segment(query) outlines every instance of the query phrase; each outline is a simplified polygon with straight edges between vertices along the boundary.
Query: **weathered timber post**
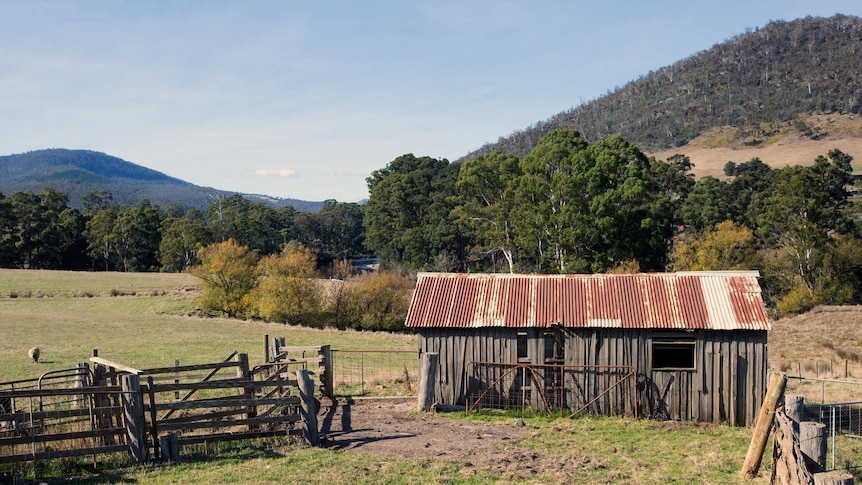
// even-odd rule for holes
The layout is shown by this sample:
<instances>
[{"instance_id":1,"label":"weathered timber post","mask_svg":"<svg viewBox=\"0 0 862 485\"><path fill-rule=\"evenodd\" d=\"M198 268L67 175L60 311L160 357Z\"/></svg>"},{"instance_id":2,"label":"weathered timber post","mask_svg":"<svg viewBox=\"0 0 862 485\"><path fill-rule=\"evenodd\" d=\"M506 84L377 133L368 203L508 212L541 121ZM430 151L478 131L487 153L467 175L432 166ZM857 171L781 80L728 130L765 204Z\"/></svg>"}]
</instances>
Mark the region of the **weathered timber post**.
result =
<instances>
[{"instance_id":1,"label":"weathered timber post","mask_svg":"<svg viewBox=\"0 0 862 485\"><path fill-rule=\"evenodd\" d=\"M264 362L267 363L271 362L270 352L269 345L269 335L265 333L264 338Z\"/></svg>"},{"instance_id":2,"label":"weathered timber post","mask_svg":"<svg viewBox=\"0 0 862 485\"><path fill-rule=\"evenodd\" d=\"M249 369L248 355L244 353L237 354L235 359L238 363L237 370L237 377L249 383L249 385L240 389L240 395L247 399L254 399L255 395L254 387L252 384L252 376ZM256 417L256 407L250 405L247 409L247 419L251 419ZM253 424L249 424L249 431L257 430L258 426Z\"/></svg>"},{"instance_id":3,"label":"weathered timber post","mask_svg":"<svg viewBox=\"0 0 862 485\"><path fill-rule=\"evenodd\" d=\"M799 428L799 436L801 452L819 467L816 471L823 471L825 467L827 448L827 436L826 425L822 423L812 422L801 422Z\"/></svg>"},{"instance_id":4,"label":"weathered timber post","mask_svg":"<svg viewBox=\"0 0 862 485\"><path fill-rule=\"evenodd\" d=\"M741 472L741 476L746 479L751 479L758 473L766 443L775 418L775 412L779 401L783 394L786 383L786 375L783 373L774 373L771 378L766 395L762 404L752 438Z\"/></svg>"},{"instance_id":5,"label":"weathered timber post","mask_svg":"<svg viewBox=\"0 0 862 485\"><path fill-rule=\"evenodd\" d=\"M314 395L314 383L306 369L301 369L296 371L301 403L300 411L304 437L305 441L312 446L318 446L320 442L319 438L316 414L317 410L317 404Z\"/></svg>"},{"instance_id":6,"label":"weathered timber post","mask_svg":"<svg viewBox=\"0 0 862 485\"><path fill-rule=\"evenodd\" d=\"M798 430L798 425L804 420L804 397L800 395L786 395L784 400L785 402L785 413L795 424L794 428Z\"/></svg>"},{"instance_id":7,"label":"weathered timber post","mask_svg":"<svg viewBox=\"0 0 862 485\"><path fill-rule=\"evenodd\" d=\"M168 433L160 437L161 458L162 462L170 462L177 463L180 461L179 452L179 443L176 433Z\"/></svg>"},{"instance_id":8,"label":"weathered timber post","mask_svg":"<svg viewBox=\"0 0 862 485\"><path fill-rule=\"evenodd\" d=\"M420 412L428 412L434 404L436 388L436 376L439 358L439 353L427 352L423 354L420 366L418 400L418 407Z\"/></svg>"},{"instance_id":9,"label":"weathered timber post","mask_svg":"<svg viewBox=\"0 0 862 485\"><path fill-rule=\"evenodd\" d=\"M127 434L130 448L130 452L136 462L141 463L148 461L148 449L147 445L143 398L141 393L139 377L133 374L123 374L121 378L122 400L122 406L125 418Z\"/></svg>"},{"instance_id":10,"label":"weathered timber post","mask_svg":"<svg viewBox=\"0 0 862 485\"><path fill-rule=\"evenodd\" d=\"M73 388L83 388L88 387L89 365L86 363L76 363L76 370ZM75 408L80 409L87 408L87 398L85 394L75 395L74 403L75 401Z\"/></svg>"},{"instance_id":11,"label":"weathered timber post","mask_svg":"<svg viewBox=\"0 0 862 485\"><path fill-rule=\"evenodd\" d=\"M159 444L158 425L156 405L154 388L154 384L152 376L147 376L147 380L151 425L152 440L154 459L159 461Z\"/></svg>"},{"instance_id":12,"label":"weathered timber post","mask_svg":"<svg viewBox=\"0 0 862 485\"><path fill-rule=\"evenodd\" d=\"M836 471L824 472L814 474L814 485L853 485L855 482L852 474L844 470L834 470Z\"/></svg>"},{"instance_id":13,"label":"weathered timber post","mask_svg":"<svg viewBox=\"0 0 862 485\"><path fill-rule=\"evenodd\" d=\"M775 416L774 444L772 456L772 466L770 483L774 484L797 485L810 485L813 481L812 475L806 466L804 458L798 442L798 423L794 423L783 411L779 410Z\"/></svg>"},{"instance_id":14,"label":"weathered timber post","mask_svg":"<svg viewBox=\"0 0 862 485\"><path fill-rule=\"evenodd\" d=\"M95 415L96 417L96 424L98 429L108 429L112 427L112 418L110 408L111 404L110 399L107 394L99 394L94 397L97 402ZM106 369L105 365L97 364L95 367L93 375L94 375L93 382L96 387L103 387L107 386ZM114 435L109 435L102 436L102 443L105 445L111 445L115 444L114 439ZM98 353L95 349L93 353Z\"/></svg>"},{"instance_id":15,"label":"weathered timber post","mask_svg":"<svg viewBox=\"0 0 862 485\"><path fill-rule=\"evenodd\" d=\"M324 374L321 379L324 389L322 390L324 395L330 399L334 399L334 377L331 346L329 344L325 345L322 345L320 349L320 354L323 358Z\"/></svg>"}]
</instances>

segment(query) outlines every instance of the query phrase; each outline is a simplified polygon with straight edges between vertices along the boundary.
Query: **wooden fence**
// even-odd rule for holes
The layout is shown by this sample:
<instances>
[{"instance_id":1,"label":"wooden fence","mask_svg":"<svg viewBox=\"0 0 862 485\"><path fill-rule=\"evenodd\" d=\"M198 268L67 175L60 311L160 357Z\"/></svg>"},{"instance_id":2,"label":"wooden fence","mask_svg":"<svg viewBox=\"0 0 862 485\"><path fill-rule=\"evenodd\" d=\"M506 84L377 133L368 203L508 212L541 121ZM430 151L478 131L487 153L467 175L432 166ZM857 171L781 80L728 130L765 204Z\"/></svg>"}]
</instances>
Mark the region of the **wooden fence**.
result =
<instances>
[{"instance_id":1,"label":"wooden fence","mask_svg":"<svg viewBox=\"0 0 862 485\"><path fill-rule=\"evenodd\" d=\"M301 435L312 445L319 444L316 414L321 403L314 393L317 387L324 399L331 395L331 360L327 346L296 348L286 347L269 362L250 369L247 355L235 352L221 362L147 369L138 369L95 356L67 372L71 380L45 379L0 383L0 464L90 455L96 460L100 454L128 451L137 462L178 460L180 445L283 435Z\"/></svg>"}]
</instances>

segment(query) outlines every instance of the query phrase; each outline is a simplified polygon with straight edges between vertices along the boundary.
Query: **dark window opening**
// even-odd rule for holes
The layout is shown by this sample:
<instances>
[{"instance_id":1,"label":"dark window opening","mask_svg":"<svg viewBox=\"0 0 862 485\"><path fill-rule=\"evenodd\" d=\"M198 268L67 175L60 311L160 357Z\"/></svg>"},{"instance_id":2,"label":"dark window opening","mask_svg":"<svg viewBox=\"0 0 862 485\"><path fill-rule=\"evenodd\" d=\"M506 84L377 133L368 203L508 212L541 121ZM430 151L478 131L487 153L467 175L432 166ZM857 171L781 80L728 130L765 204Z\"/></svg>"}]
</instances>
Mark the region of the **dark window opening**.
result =
<instances>
[{"instance_id":1,"label":"dark window opening","mask_svg":"<svg viewBox=\"0 0 862 485\"><path fill-rule=\"evenodd\" d=\"M652 341L652 370L695 370L695 336L687 334L669 334L667 335L654 335Z\"/></svg>"},{"instance_id":2,"label":"dark window opening","mask_svg":"<svg viewBox=\"0 0 862 485\"><path fill-rule=\"evenodd\" d=\"M561 331L547 331L544 335L544 344L545 342L544 355L545 363L551 364L564 363L565 355L565 341Z\"/></svg>"},{"instance_id":3,"label":"dark window opening","mask_svg":"<svg viewBox=\"0 0 862 485\"><path fill-rule=\"evenodd\" d=\"M518 362L528 361L528 337L526 332L517 332L517 356Z\"/></svg>"}]
</instances>

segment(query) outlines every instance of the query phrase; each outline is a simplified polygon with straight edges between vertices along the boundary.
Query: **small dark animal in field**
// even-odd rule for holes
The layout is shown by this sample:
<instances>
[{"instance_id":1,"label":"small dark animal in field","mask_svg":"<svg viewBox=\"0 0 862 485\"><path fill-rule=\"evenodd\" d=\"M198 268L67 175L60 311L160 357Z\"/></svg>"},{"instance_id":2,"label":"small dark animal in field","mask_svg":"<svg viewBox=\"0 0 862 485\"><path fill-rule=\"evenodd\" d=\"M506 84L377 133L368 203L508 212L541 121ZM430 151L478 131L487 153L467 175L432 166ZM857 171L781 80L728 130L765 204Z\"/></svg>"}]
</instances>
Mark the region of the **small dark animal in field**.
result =
<instances>
[{"instance_id":1,"label":"small dark animal in field","mask_svg":"<svg viewBox=\"0 0 862 485\"><path fill-rule=\"evenodd\" d=\"M38 363L38 360L40 356L40 349L37 347L33 347L35 348L31 348L28 352L29 357L34 361L32 362Z\"/></svg>"}]
</instances>

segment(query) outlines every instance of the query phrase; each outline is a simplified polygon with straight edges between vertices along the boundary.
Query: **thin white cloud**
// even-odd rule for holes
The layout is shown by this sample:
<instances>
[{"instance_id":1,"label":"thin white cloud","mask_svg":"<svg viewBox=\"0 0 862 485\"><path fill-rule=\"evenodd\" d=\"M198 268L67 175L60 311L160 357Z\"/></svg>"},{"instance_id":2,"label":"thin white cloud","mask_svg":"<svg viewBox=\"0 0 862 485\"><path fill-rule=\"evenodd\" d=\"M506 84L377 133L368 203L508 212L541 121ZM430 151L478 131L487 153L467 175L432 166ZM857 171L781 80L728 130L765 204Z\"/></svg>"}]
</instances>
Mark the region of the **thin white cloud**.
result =
<instances>
[{"instance_id":1,"label":"thin white cloud","mask_svg":"<svg viewBox=\"0 0 862 485\"><path fill-rule=\"evenodd\" d=\"M268 169L257 169L254 173L256 176L271 177L273 176L283 178L290 178L297 177L297 173L295 170L283 168L281 169L272 170Z\"/></svg>"},{"instance_id":2,"label":"thin white cloud","mask_svg":"<svg viewBox=\"0 0 862 485\"><path fill-rule=\"evenodd\" d=\"M336 170L329 172L322 174L324 175L329 175L337 177L365 177L369 175L368 173L360 171L354 170Z\"/></svg>"}]
</instances>

